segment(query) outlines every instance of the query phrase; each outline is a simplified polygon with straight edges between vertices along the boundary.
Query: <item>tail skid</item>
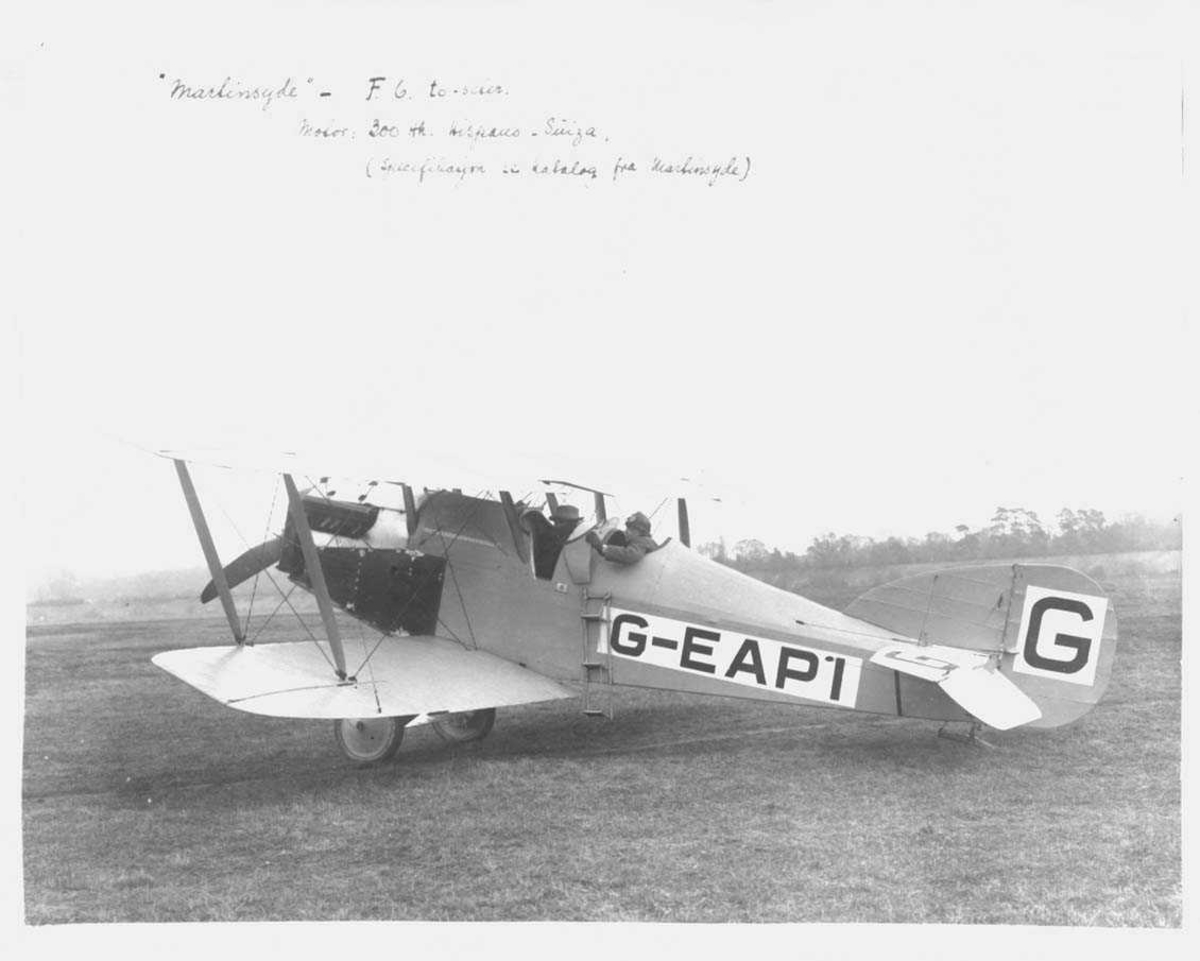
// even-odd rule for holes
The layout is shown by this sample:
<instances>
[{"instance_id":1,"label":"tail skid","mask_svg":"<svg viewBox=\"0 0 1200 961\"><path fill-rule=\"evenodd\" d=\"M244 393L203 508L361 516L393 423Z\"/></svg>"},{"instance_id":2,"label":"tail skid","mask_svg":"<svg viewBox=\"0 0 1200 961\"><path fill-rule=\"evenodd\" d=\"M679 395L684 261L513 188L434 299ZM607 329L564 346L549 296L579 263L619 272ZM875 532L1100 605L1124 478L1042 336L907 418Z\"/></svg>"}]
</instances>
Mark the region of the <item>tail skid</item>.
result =
<instances>
[{"instance_id":1,"label":"tail skid","mask_svg":"<svg viewBox=\"0 0 1200 961\"><path fill-rule=\"evenodd\" d=\"M979 746L994 750L999 749L997 745L980 737L978 733L983 727L983 723L977 720L968 722L968 729L966 733L960 733L950 729L950 724L956 722L944 722L937 732L938 738L954 741L971 746Z\"/></svg>"}]
</instances>

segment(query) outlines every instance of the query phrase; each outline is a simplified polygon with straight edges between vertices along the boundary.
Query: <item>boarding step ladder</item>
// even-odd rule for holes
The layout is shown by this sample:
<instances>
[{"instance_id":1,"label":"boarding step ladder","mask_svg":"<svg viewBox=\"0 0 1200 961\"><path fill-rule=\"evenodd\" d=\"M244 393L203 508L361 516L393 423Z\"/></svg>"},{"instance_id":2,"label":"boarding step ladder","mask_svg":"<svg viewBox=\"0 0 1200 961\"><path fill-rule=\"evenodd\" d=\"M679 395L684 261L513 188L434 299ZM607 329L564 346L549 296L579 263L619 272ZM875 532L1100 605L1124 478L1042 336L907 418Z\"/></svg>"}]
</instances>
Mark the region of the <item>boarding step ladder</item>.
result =
<instances>
[{"instance_id":1,"label":"boarding step ladder","mask_svg":"<svg viewBox=\"0 0 1200 961\"><path fill-rule=\"evenodd\" d=\"M611 593L593 594L585 587L582 594L582 609L581 613L583 653L582 665L583 699L583 713L587 716L613 718L613 687L611 671L612 649L607 647L604 653L598 653L599 640L611 621Z\"/></svg>"}]
</instances>

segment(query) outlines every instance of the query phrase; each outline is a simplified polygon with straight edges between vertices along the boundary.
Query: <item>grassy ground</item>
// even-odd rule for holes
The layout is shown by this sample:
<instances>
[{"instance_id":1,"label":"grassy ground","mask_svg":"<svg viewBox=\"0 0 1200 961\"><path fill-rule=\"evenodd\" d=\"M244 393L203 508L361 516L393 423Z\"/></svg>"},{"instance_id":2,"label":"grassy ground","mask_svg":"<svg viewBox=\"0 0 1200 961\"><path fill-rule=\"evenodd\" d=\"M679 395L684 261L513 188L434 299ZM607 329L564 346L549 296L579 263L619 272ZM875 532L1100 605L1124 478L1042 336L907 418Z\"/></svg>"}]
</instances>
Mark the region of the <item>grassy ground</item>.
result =
<instances>
[{"instance_id":1,"label":"grassy ground","mask_svg":"<svg viewBox=\"0 0 1200 961\"><path fill-rule=\"evenodd\" d=\"M583 719L572 701L501 710L493 735L481 743L448 750L426 727L411 730L396 763L372 771L349 768L336 751L328 724L259 718L223 708L150 665L149 655L165 648L224 642L223 621L205 620L32 628L28 637L24 794L26 909L29 922L307 919L788 921L898 921L1175 927L1180 925L1180 587L1178 574L1121 575L1111 582L1123 637L1108 697L1086 718L1059 730L992 733L993 751L937 739L933 723L632 690L617 693L615 721Z\"/></svg>"}]
</instances>

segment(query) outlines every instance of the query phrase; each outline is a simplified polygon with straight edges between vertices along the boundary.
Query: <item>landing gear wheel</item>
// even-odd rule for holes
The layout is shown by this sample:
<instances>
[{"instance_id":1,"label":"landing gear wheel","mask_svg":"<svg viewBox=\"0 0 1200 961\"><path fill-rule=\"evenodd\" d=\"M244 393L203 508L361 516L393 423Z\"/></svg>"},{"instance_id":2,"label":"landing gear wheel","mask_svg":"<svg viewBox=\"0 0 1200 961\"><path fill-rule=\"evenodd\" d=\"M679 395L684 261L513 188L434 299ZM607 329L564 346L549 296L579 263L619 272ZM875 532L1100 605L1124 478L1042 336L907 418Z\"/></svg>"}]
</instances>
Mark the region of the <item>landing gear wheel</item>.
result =
<instances>
[{"instance_id":1,"label":"landing gear wheel","mask_svg":"<svg viewBox=\"0 0 1200 961\"><path fill-rule=\"evenodd\" d=\"M405 726L413 717L380 717L363 719L343 719L334 721L335 738L340 749L348 759L362 766L377 764L392 759L402 743Z\"/></svg>"},{"instance_id":2,"label":"landing gear wheel","mask_svg":"<svg viewBox=\"0 0 1200 961\"><path fill-rule=\"evenodd\" d=\"M434 731L445 741L451 743L463 743L480 740L490 732L494 724L496 713L495 708L489 708L446 715L430 719L430 723Z\"/></svg>"}]
</instances>

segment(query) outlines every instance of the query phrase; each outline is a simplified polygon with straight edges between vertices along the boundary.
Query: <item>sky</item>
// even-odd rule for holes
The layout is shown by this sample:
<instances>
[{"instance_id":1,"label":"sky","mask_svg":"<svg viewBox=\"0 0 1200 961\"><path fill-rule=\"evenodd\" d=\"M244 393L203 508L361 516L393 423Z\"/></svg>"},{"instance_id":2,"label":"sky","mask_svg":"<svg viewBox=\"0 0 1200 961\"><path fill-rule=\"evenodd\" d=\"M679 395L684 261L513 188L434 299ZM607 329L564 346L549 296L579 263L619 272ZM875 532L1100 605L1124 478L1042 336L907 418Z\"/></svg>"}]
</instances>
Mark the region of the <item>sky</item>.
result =
<instances>
[{"instance_id":1,"label":"sky","mask_svg":"<svg viewBox=\"0 0 1200 961\"><path fill-rule=\"evenodd\" d=\"M618 4L583 15L518 3L440 11L432 5L316 4L241 10L235 31L221 3L190 19L128 3L117 33L112 9L45 7L7 79L28 146L18 162L18 270L6 337L15 357L24 573L31 584L62 568L88 577L201 563L171 464L134 446L314 451L335 474L364 459L422 487L419 465L436 456L486 476L568 465L576 480L618 493L620 510L648 510L679 491L691 498L694 541L750 537L798 551L820 532L912 535L986 523L997 504L1030 507L1049 519L1062 505L1170 517L1182 505L1186 425L1197 413L1188 388L1180 274L1181 66L1169 4L886 5L856 4L658 4L648 11ZM381 180L364 177L365 132L377 116L403 121L594 125L608 141L598 156L749 158L744 182L649 178L579 182ZM197 470L224 556L259 536L274 491L272 476ZM261 84L311 77L332 96L295 106L172 101L172 81L218 83L226 76ZM429 81L502 84L512 94L497 107L417 102ZM417 94L401 105L364 101L369 76L406 79ZM296 136L299 121L348 123L363 139L329 144ZM462 155L494 160L500 148L482 142Z\"/></svg>"}]
</instances>

